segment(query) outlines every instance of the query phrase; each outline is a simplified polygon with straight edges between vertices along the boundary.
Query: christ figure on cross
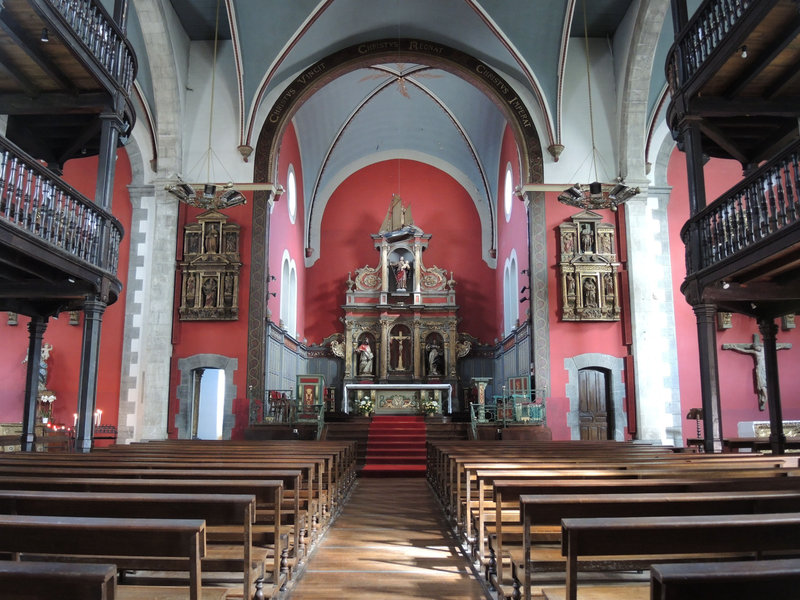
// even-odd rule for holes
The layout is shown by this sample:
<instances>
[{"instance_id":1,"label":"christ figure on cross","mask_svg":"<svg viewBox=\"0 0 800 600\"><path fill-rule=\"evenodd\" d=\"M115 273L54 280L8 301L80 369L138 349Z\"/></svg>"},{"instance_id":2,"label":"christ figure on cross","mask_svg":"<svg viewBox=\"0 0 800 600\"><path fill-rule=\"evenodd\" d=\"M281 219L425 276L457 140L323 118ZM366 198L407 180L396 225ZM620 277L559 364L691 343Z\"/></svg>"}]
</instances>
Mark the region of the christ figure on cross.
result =
<instances>
[{"instance_id":1,"label":"christ figure on cross","mask_svg":"<svg viewBox=\"0 0 800 600\"><path fill-rule=\"evenodd\" d=\"M767 403L767 383L764 353L764 347L757 333L753 335L753 344L731 343L722 345L722 350L732 350L740 353L753 355L754 364L754 369L755 385L758 396L759 406L759 410L764 411ZM776 350L790 349L792 344L780 343L776 343Z\"/></svg>"},{"instance_id":2,"label":"christ figure on cross","mask_svg":"<svg viewBox=\"0 0 800 600\"><path fill-rule=\"evenodd\" d=\"M410 339L410 336L403 335L402 329L398 334L392 337L391 339L397 341L397 359L396 370L401 371L406 370L403 361L403 357L404 341Z\"/></svg>"}]
</instances>

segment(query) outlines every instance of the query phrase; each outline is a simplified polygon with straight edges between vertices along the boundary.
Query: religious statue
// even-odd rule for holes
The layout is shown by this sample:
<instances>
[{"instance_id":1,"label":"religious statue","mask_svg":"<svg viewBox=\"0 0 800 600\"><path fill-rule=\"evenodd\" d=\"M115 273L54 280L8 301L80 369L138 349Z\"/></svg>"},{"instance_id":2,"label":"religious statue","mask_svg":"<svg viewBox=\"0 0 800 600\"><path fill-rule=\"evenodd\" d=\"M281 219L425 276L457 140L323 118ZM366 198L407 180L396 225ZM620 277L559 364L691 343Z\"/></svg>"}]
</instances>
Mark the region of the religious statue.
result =
<instances>
[{"instance_id":1,"label":"religious statue","mask_svg":"<svg viewBox=\"0 0 800 600\"><path fill-rule=\"evenodd\" d=\"M754 370L755 386L758 397L759 407L759 411L764 411L767 403L767 385L766 370L764 354L764 347L758 334L753 334L753 344L734 343L722 344L722 350L732 350L740 353L752 355L754 362ZM792 344L776 343L776 350L790 349Z\"/></svg>"},{"instance_id":2,"label":"religious statue","mask_svg":"<svg viewBox=\"0 0 800 600\"><path fill-rule=\"evenodd\" d=\"M190 274L187 279L185 297L185 305L188 307L194 307L195 302L196 286L196 278L194 274Z\"/></svg>"},{"instance_id":3,"label":"religious statue","mask_svg":"<svg viewBox=\"0 0 800 600\"><path fill-rule=\"evenodd\" d=\"M563 252L567 254L572 254L574 249L574 236L571 232L564 235L563 246Z\"/></svg>"},{"instance_id":4,"label":"religious statue","mask_svg":"<svg viewBox=\"0 0 800 600\"><path fill-rule=\"evenodd\" d=\"M211 278L207 278L203 284L204 302L203 307L214 307L216 304L217 287L217 283L215 279Z\"/></svg>"},{"instance_id":5,"label":"religious statue","mask_svg":"<svg viewBox=\"0 0 800 600\"><path fill-rule=\"evenodd\" d=\"M593 233L590 225L586 224L581 231L582 251L585 253L591 253L593 248L592 243Z\"/></svg>"},{"instance_id":6,"label":"religious statue","mask_svg":"<svg viewBox=\"0 0 800 600\"><path fill-rule=\"evenodd\" d=\"M584 288L584 306L589 307L597 307L597 295L596 297L597 287L595 282L592 278L587 278L584 282L583 286Z\"/></svg>"},{"instance_id":7,"label":"religious statue","mask_svg":"<svg viewBox=\"0 0 800 600\"><path fill-rule=\"evenodd\" d=\"M404 341L411 339L410 336L404 335L401 330L396 336L392 336L392 340L397 341L397 362L395 368L398 371L405 371L406 369L403 361L404 347Z\"/></svg>"},{"instance_id":8,"label":"religious statue","mask_svg":"<svg viewBox=\"0 0 800 600\"><path fill-rule=\"evenodd\" d=\"M52 344L46 343L41 346L39 367L38 372L38 391L42 392L47 390L48 368L48 361L50 357L50 354L53 348ZM26 356L22 362L23 364L27 363L28 357Z\"/></svg>"},{"instance_id":9,"label":"religious statue","mask_svg":"<svg viewBox=\"0 0 800 600\"><path fill-rule=\"evenodd\" d=\"M431 345L428 354L428 375L431 376L436 375L440 375L439 362L440 352L439 347L435 345Z\"/></svg>"},{"instance_id":10,"label":"religious statue","mask_svg":"<svg viewBox=\"0 0 800 600\"><path fill-rule=\"evenodd\" d=\"M408 274L410 270L411 263L405 260L404 256L401 256L395 266L396 289L399 290L405 291Z\"/></svg>"},{"instance_id":11,"label":"religious statue","mask_svg":"<svg viewBox=\"0 0 800 600\"><path fill-rule=\"evenodd\" d=\"M359 355L358 374L361 375L372 375L373 371L373 361L374 355L369 342L365 341L359 345L356 351Z\"/></svg>"},{"instance_id":12,"label":"religious statue","mask_svg":"<svg viewBox=\"0 0 800 600\"><path fill-rule=\"evenodd\" d=\"M210 225L206 234L205 245L205 249L207 253L215 253L218 251L218 247L219 237L216 226Z\"/></svg>"}]
</instances>

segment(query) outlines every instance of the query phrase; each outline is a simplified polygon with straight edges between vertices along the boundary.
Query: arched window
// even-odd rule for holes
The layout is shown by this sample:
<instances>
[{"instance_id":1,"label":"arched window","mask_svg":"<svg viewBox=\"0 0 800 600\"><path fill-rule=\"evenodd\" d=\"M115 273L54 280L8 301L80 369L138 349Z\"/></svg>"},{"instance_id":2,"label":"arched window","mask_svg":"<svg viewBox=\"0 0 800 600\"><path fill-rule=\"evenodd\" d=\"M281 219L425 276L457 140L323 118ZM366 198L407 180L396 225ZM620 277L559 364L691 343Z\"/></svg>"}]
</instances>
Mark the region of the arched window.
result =
<instances>
[{"instance_id":1,"label":"arched window","mask_svg":"<svg viewBox=\"0 0 800 600\"><path fill-rule=\"evenodd\" d=\"M504 335L509 335L514 329L519 318L518 282L519 282L518 272L518 268L515 250L512 250L511 254L506 261L504 271L503 291L504 305Z\"/></svg>"},{"instance_id":2,"label":"arched window","mask_svg":"<svg viewBox=\"0 0 800 600\"><path fill-rule=\"evenodd\" d=\"M287 180L286 198L289 216L291 223L294 224L295 222L297 210L297 192L295 175L293 165L289 165Z\"/></svg>"},{"instance_id":3,"label":"arched window","mask_svg":"<svg viewBox=\"0 0 800 600\"><path fill-rule=\"evenodd\" d=\"M297 306L297 274L295 261L291 259L287 250L284 250L281 273L280 300L280 321L283 327L289 335L296 336Z\"/></svg>"},{"instance_id":4,"label":"arched window","mask_svg":"<svg viewBox=\"0 0 800 600\"><path fill-rule=\"evenodd\" d=\"M504 193L504 210L506 222L509 222L511 217L513 201L513 189L512 168L510 162L506 168L503 193Z\"/></svg>"}]
</instances>

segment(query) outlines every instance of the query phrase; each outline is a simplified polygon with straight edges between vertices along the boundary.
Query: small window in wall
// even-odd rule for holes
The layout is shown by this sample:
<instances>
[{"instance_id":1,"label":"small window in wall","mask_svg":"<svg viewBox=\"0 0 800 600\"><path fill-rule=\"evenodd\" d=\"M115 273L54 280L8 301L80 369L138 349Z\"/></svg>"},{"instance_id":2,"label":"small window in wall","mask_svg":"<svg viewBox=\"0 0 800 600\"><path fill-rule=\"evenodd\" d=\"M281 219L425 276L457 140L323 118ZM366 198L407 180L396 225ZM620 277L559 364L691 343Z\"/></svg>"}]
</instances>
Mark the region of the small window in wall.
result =
<instances>
[{"instance_id":1,"label":"small window in wall","mask_svg":"<svg viewBox=\"0 0 800 600\"><path fill-rule=\"evenodd\" d=\"M287 203L290 221L293 225L295 223L297 208L297 195L295 175L294 170L292 165L290 165L288 171L286 197L287 195Z\"/></svg>"},{"instance_id":2,"label":"small window in wall","mask_svg":"<svg viewBox=\"0 0 800 600\"><path fill-rule=\"evenodd\" d=\"M513 200L513 188L512 169L509 163L506 168L504 187L504 209L506 222L509 222L512 210Z\"/></svg>"}]
</instances>

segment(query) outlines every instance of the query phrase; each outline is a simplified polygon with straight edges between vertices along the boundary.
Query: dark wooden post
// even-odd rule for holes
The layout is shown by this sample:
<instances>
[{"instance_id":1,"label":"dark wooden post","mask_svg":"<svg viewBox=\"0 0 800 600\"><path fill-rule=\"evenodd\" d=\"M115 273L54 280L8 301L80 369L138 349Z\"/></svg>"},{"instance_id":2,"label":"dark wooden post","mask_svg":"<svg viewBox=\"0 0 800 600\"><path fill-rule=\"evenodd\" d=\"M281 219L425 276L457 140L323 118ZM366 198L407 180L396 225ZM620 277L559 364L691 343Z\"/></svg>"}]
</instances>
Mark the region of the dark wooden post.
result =
<instances>
[{"instance_id":1,"label":"dark wooden post","mask_svg":"<svg viewBox=\"0 0 800 600\"><path fill-rule=\"evenodd\" d=\"M39 375L43 334L47 327L48 317L34 316L28 324L29 335L29 346L27 360L26 383L25 402L22 425L21 450L30 452L35 449L36 408L37 404Z\"/></svg>"},{"instance_id":2,"label":"dark wooden post","mask_svg":"<svg viewBox=\"0 0 800 600\"><path fill-rule=\"evenodd\" d=\"M718 369L718 360L716 346L716 306L707 304L700 304L692 307L696 315L698 338L701 385L701 398L704 417L704 448L707 453L720 452L722 448L722 435Z\"/></svg>"},{"instance_id":3,"label":"dark wooden post","mask_svg":"<svg viewBox=\"0 0 800 600\"><path fill-rule=\"evenodd\" d=\"M786 441L783 429L783 422L778 373L776 338L778 328L773 319L759 319L758 324L763 340L764 363L766 375L767 395L770 423L770 443L773 454L784 454Z\"/></svg>"},{"instance_id":4,"label":"dark wooden post","mask_svg":"<svg viewBox=\"0 0 800 600\"><path fill-rule=\"evenodd\" d=\"M84 304L84 321L78 396L78 418L75 445L76 452L89 452L92 447L93 421L96 399L99 358L100 337L102 318L107 304L95 296L87 299Z\"/></svg>"}]
</instances>

